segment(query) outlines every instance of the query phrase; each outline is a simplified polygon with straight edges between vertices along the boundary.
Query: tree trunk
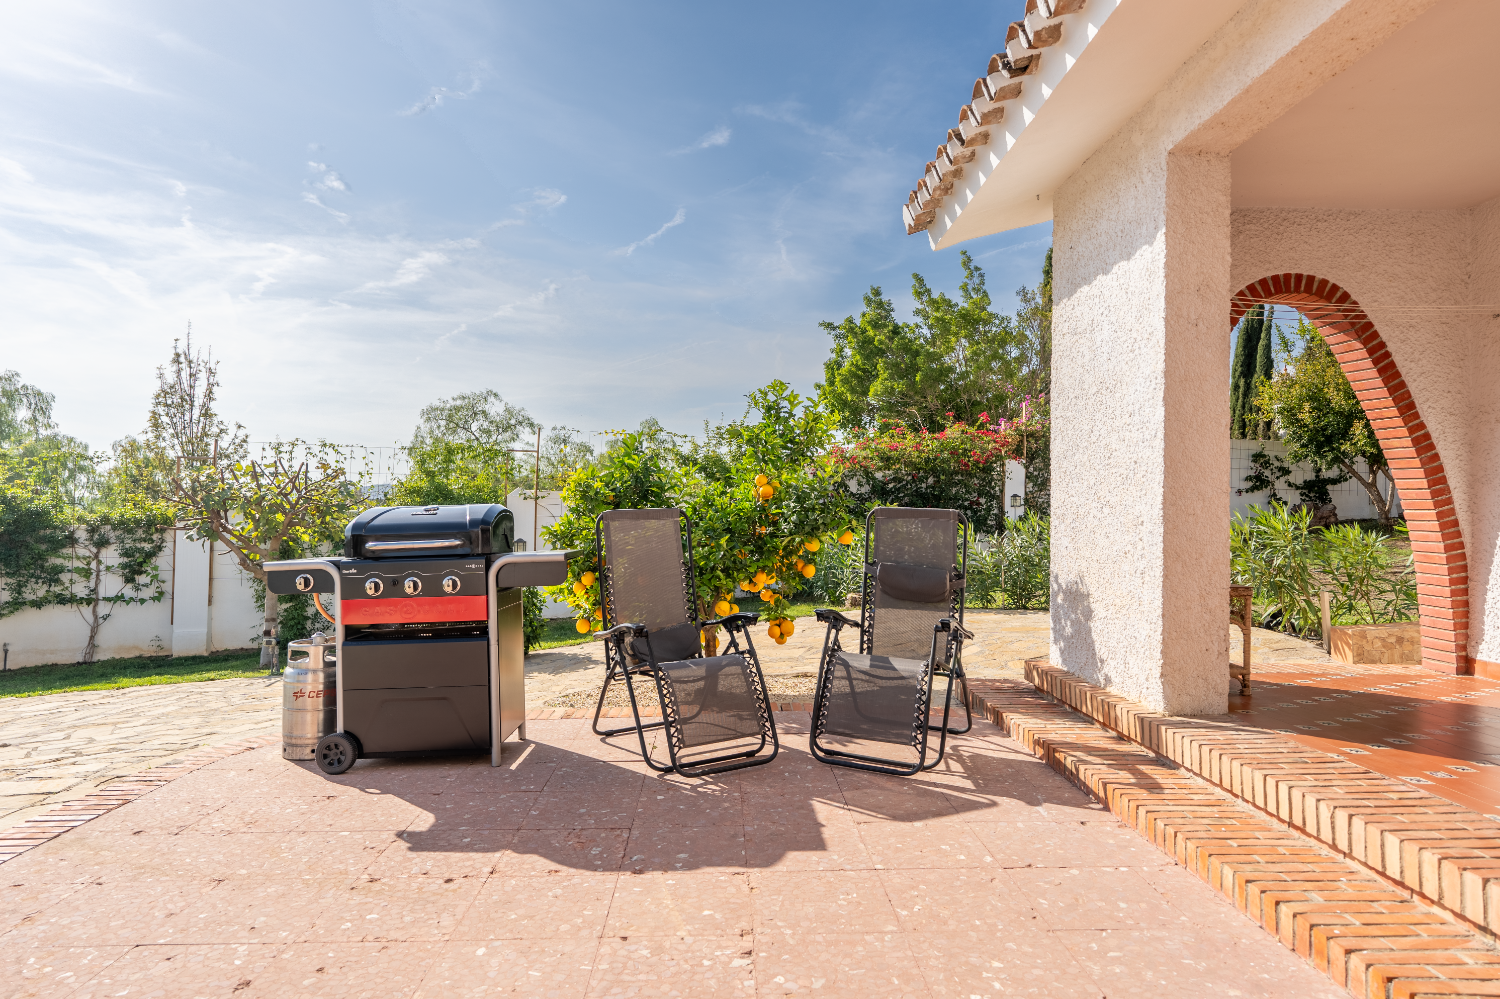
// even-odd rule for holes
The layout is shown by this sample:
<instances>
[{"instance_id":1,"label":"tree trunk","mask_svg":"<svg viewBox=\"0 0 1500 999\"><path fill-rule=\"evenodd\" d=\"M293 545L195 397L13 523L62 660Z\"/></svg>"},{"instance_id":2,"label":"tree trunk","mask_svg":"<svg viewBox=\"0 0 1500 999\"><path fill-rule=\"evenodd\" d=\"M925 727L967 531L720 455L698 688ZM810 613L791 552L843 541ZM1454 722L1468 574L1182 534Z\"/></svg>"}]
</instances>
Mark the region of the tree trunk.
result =
<instances>
[{"instance_id":1,"label":"tree trunk","mask_svg":"<svg viewBox=\"0 0 1500 999\"><path fill-rule=\"evenodd\" d=\"M1354 462L1339 462L1341 469L1354 479L1364 488L1376 510L1380 524L1385 527L1389 527L1393 521L1391 507L1394 496L1394 481L1387 470L1376 468L1367 464L1370 473L1368 479L1360 475ZM1379 478L1383 473L1392 485L1383 496L1379 486Z\"/></svg>"},{"instance_id":2,"label":"tree trunk","mask_svg":"<svg viewBox=\"0 0 1500 999\"><path fill-rule=\"evenodd\" d=\"M82 663L94 663L97 653L97 635L102 623L100 616L101 593L103 578L103 549L95 552L92 561L93 565L92 594L90 603L89 632L88 639L82 655Z\"/></svg>"},{"instance_id":3,"label":"tree trunk","mask_svg":"<svg viewBox=\"0 0 1500 999\"><path fill-rule=\"evenodd\" d=\"M268 644L265 640L275 638L279 613L279 598L267 587L265 595L260 665L273 672L279 663L279 657L275 644Z\"/></svg>"}]
</instances>

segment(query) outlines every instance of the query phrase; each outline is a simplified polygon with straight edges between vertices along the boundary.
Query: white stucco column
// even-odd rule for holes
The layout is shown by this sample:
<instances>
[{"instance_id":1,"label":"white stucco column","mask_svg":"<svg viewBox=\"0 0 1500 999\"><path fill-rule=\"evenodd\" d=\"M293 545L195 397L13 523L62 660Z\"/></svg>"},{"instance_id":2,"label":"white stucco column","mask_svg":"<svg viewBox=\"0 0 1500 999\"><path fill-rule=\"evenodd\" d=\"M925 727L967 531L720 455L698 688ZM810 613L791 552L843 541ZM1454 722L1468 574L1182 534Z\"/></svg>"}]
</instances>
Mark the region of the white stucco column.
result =
<instances>
[{"instance_id":1,"label":"white stucco column","mask_svg":"<svg viewBox=\"0 0 1500 999\"><path fill-rule=\"evenodd\" d=\"M1054 664L1153 708L1176 714L1222 713L1227 707L1228 539L1224 511L1229 468L1229 330L1230 175L1227 156L1171 153L1150 140L1123 135L1095 154L1057 193L1054 238L1051 657Z\"/></svg>"}]
</instances>

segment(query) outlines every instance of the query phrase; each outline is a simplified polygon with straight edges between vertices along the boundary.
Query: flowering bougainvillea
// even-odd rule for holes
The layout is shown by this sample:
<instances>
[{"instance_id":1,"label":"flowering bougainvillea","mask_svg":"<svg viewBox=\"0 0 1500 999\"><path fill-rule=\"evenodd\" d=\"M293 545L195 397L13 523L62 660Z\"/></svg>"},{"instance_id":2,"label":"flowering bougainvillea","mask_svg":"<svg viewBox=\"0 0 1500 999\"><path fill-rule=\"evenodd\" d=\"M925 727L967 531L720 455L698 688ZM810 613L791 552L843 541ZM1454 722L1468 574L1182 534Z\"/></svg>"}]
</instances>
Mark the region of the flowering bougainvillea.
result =
<instances>
[{"instance_id":1,"label":"flowering bougainvillea","mask_svg":"<svg viewBox=\"0 0 1500 999\"><path fill-rule=\"evenodd\" d=\"M833 449L833 459L844 473L850 490L871 505L950 507L964 512L977 530L994 531L1002 530L1005 513L1004 478L1006 460L1019 458L1027 442L1046 433L1046 417L1029 416L1022 420L992 420L982 412L973 425L957 420L938 432L910 428L895 421L882 421L876 432Z\"/></svg>"}]
</instances>

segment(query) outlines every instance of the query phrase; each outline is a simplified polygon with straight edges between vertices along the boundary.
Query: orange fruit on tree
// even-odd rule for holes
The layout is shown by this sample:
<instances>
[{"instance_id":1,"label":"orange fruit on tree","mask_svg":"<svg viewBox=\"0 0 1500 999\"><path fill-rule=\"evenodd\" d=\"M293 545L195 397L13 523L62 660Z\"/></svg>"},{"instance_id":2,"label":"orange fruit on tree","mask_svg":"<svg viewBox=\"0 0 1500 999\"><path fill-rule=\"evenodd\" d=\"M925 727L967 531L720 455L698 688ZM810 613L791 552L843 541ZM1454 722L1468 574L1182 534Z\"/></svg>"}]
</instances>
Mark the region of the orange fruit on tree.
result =
<instances>
[{"instance_id":1,"label":"orange fruit on tree","mask_svg":"<svg viewBox=\"0 0 1500 999\"><path fill-rule=\"evenodd\" d=\"M602 621L603 617L602 608L598 608L600 609L595 609L592 616L597 620Z\"/></svg>"},{"instance_id":2,"label":"orange fruit on tree","mask_svg":"<svg viewBox=\"0 0 1500 999\"><path fill-rule=\"evenodd\" d=\"M586 618L579 618L576 623L576 628L579 633L586 634L590 631L591 627L590 621Z\"/></svg>"},{"instance_id":3,"label":"orange fruit on tree","mask_svg":"<svg viewBox=\"0 0 1500 999\"><path fill-rule=\"evenodd\" d=\"M851 545L854 540L854 535L852 531L847 529L838 537L838 542L843 545Z\"/></svg>"},{"instance_id":4,"label":"orange fruit on tree","mask_svg":"<svg viewBox=\"0 0 1500 999\"><path fill-rule=\"evenodd\" d=\"M787 620L782 622L781 627L781 631L784 636L789 637L793 635L795 629L793 621Z\"/></svg>"},{"instance_id":5,"label":"orange fruit on tree","mask_svg":"<svg viewBox=\"0 0 1500 999\"><path fill-rule=\"evenodd\" d=\"M799 557L794 560L794 565L796 569L801 570L805 564L804 560Z\"/></svg>"},{"instance_id":6,"label":"orange fruit on tree","mask_svg":"<svg viewBox=\"0 0 1500 999\"><path fill-rule=\"evenodd\" d=\"M580 581L574 583L573 588L575 595L582 596L588 588Z\"/></svg>"},{"instance_id":7,"label":"orange fruit on tree","mask_svg":"<svg viewBox=\"0 0 1500 999\"><path fill-rule=\"evenodd\" d=\"M785 636L783 636L775 639L776 644L781 645L785 644L787 640Z\"/></svg>"},{"instance_id":8,"label":"orange fruit on tree","mask_svg":"<svg viewBox=\"0 0 1500 999\"><path fill-rule=\"evenodd\" d=\"M585 587L592 587L594 584L597 578L593 572L584 572L580 578L580 580Z\"/></svg>"},{"instance_id":9,"label":"orange fruit on tree","mask_svg":"<svg viewBox=\"0 0 1500 999\"><path fill-rule=\"evenodd\" d=\"M775 639L781 638L782 631L773 623L768 628L767 633L770 638Z\"/></svg>"},{"instance_id":10,"label":"orange fruit on tree","mask_svg":"<svg viewBox=\"0 0 1500 999\"><path fill-rule=\"evenodd\" d=\"M802 575L807 578L811 578L815 575L816 569L815 565L811 564L807 564L802 569Z\"/></svg>"},{"instance_id":11,"label":"orange fruit on tree","mask_svg":"<svg viewBox=\"0 0 1500 999\"><path fill-rule=\"evenodd\" d=\"M821 548L821 543L819 539L815 537L810 538L804 543L804 547L810 552L816 552Z\"/></svg>"},{"instance_id":12,"label":"orange fruit on tree","mask_svg":"<svg viewBox=\"0 0 1500 999\"><path fill-rule=\"evenodd\" d=\"M740 609L737 604L731 603L731 613L739 613Z\"/></svg>"},{"instance_id":13,"label":"orange fruit on tree","mask_svg":"<svg viewBox=\"0 0 1500 999\"><path fill-rule=\"evenodd\" d=\"M763 601L770 602L774 600L774 592L765 588L761 588L759 592L760 597Z\"/></svg>"},{"instance_id":14,"label":"orange fruit on tree","mask_svg":"<svg viewBox=\"0 0 1500 999\"><path fill-rule=\"evenodd\" d=\"M758 491L759 497L763 500L769 500L774 494L774 489L769 485L765 485L760 487Z\"/></svg>"},{"instance_id":15,"label":"orange fruit on tree","mask_svg":"<svg viewBox=\"0 0 1500 999\"><path fill-rule=\"evenodd\" d=\"M713 608L716 615L720 617L724 617L732 613L731 605L728 601L720 600L715 603Z\"/></svg>"},{"instance_id":16,"label":"orange fruit on tree","mask_svg":"<svg viewBox=\"0 0 1500 999\"><path fill-rule=\"evenodd\" d=\"M756 572L753 578L753 582L758 585L764 585L770 581L768 574L763 570L761 570Z\"/></svg>"},{"instance_id":17,"label":"orange fruit on tree","mask_svg":"<svg viewBox=\"0 0 1500 999\"><path fill-rule=\"evenodd\" d=\"M769 480L767 476L763 474L758 474L755 478L755 485L758 487L762 487L766 486Z\"/></svg>"}]
</instances>

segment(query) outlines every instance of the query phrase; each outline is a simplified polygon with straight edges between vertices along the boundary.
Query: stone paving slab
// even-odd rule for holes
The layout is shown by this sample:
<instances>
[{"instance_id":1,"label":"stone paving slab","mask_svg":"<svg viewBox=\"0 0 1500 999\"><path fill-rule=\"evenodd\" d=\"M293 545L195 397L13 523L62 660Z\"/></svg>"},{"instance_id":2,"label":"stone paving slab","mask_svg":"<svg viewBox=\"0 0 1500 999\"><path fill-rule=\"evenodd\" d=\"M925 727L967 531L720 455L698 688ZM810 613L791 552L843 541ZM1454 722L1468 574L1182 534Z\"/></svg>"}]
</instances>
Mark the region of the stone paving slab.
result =
<instances>
[{"instance_id":1,"label":"stone paving slab","mask_svg":"<svg viewBox=\"0 0 1500 999\"><path fill-rule=\"evenodd\" d=\"M590 736L583 721L530 721L531 743L507 746L502 768L483 758L361 762L340 778L280 759L276 746L240 753L199 768L5 864L0 894L0 981L16 996L480 996L1018 996L1290 996L1325 999L1344 994L1231 905L992 725L979 720L938 770L910 780L823 766L806 753L807 715L783 712L784 749L771 765L698 781L650 776L637 759Z\"/></svg>"}]
</instances>

